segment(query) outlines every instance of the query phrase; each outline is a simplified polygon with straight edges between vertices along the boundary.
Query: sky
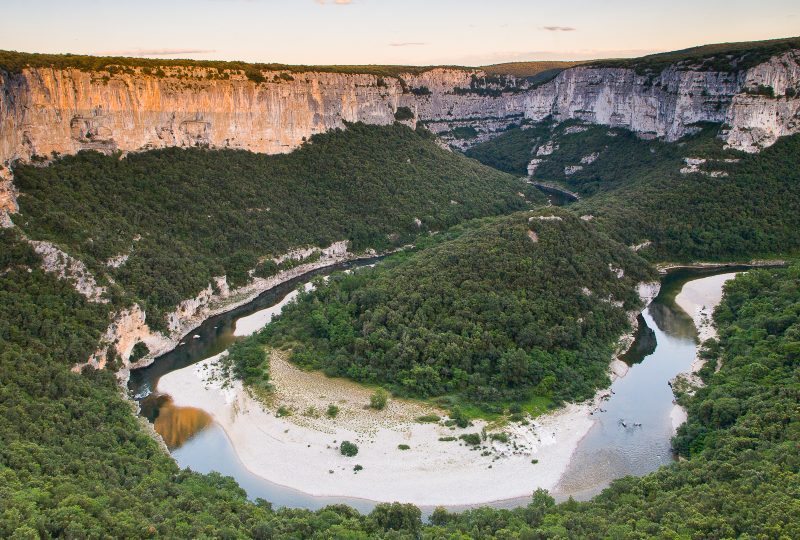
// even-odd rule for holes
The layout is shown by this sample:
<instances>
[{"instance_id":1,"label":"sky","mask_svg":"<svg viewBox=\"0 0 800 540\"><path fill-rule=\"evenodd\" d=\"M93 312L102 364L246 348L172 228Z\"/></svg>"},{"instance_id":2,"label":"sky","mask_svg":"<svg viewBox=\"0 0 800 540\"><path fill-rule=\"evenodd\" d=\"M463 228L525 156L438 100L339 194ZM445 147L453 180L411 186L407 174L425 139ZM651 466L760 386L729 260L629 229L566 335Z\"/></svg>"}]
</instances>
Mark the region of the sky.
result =
<instances>
[{"instance_id":1,"label":"sky","mask_svg":"<svg viewBox=\"0 0 800 540\"><path fill-rule=\"evenodd\" d=\"M710 43L770 39L800 35L800 1L796 0L526 0L0 0L0 49L34 52L235 60L297 64L339 64L476 65L525 60L565 60L630 57Z\"/></svg>"}]
</instances>

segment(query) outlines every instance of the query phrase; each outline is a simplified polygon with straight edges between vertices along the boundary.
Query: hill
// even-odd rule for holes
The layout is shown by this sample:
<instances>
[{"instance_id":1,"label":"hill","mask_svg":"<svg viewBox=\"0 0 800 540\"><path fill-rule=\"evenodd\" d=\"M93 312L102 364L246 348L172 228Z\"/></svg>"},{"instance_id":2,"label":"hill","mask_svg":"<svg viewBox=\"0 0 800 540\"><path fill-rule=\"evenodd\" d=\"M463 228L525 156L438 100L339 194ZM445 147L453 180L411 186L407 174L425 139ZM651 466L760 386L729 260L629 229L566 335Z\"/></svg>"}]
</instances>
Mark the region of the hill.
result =
<instances>
[{"instance_id":1,"label":"hill","mask_svg":"<svg viewBox=\"0 0 800 540\"><path fill-rule=\"evenodd\" d=\"M572 207L576 213L593 215L608 233L627 245L651 244L641 253L652 260L738 260L797 252L800 242L793 232L800 226L795 208L800 204L800 184L798 174L800 136L785 137L759 154L748 154L726 149L716 135L722 127L711 124L699 126L700 132L673 143L644 140L625 130L569 123L558 125L543 123L527 129L514 129L489 142L473 147L467 155L512 174L526 174L529 161L534 160L532 180L557 183L582 195L584 200Z\"/></svg>"},{"instance_id":2,"label":"hill","mask_svg":"<svg viewBox=\"0 0 800 540\"><path fill-rule=\"evenodd\" d=\"M518 193L526 190L533 202L544 199L512 177L437 147L431 136L399 125L381 127L356 124L315 137L292 154L270 156L241 151L172 148L129 155L123 158L87 152L57 160L48 166L26 165L15 168L15 181L20 191L20 215L13 218L31 238L51 241L86 264L102 285L108 285L115 304L140 303L147 311L149 324L162 324L161 314L207 287L213 276L226 275L229 286L242 285L250 280L250 270L266 275L277 270L268 260L301 245L323 246L346 239L354 251L398 247L429 230L440 230L467 219L527 208L529 204ZM122 257L122 264L108 265L116 257Z\"/></svg>"},{"instance_id":3,"label":"hill","mask_svg":"<svg viewBox=\"0 0 800 540\"><path fill-rule=\"evenodd\" d=\"M399 395L425 397L451 396L444 406L461 401L495 408L498 404L530 401L533 397L557 402L586 399L608 382L608 366L619 336L630 326L626 312L642 306L635 290L638 282L654 279L652 269L631 251L596 232L592 226L566 212L544 211L540 214L521 214L469 224L437 237L433 245L386 261L376 268L334 278L286 308L280 318L265 329L259 340L274 347L293 347L292 360L305 367L324 370L326 374L386 385Z\"/></svg>"},{"instance_id":4,"label":"hill","mask_svg":"<svg viewBox=\"0 0 800 540\"><path fill-rule=\"evenodd\" d=\"M618 67L631 68L641 73L658 72L673 64L684 69L707 70L723 72L736 72L748 69L784 52L800 48L800 36L787 38L758 41L709 44L680 50L648 55L639 58L600 60L589 64L594 67Z\"/></svg>"}]
</instances>

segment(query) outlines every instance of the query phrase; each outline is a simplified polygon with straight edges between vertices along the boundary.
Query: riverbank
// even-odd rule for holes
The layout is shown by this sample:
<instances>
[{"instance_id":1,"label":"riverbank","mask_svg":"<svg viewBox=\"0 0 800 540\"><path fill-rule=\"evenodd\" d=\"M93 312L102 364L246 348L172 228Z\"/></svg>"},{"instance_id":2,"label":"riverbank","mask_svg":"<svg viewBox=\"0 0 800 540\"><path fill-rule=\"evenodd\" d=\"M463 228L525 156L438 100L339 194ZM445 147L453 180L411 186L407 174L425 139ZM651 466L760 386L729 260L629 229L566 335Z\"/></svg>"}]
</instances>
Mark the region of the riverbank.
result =
<instances>
[{"instance_id":1,"label":"riverbank","mask_svg":"<svg viewBox=\"0 0 800 540\"><path fill-rule=\"evenodd\" d=\"M552 489L561 477L577 444L591 427L590 404L570 405L560 411L538 418L527 426L508 426L509 442L483 441L477 448L457 439L461 434L492 432L494 427L481 420L464 429L414 420L426 414L444 414L420 403L392 399L383 412L366 408L372 390L347 380L328 378L319 373L300 371L279 354L272 357L274 401L267 407L237 381L225 385L217 373L218 356L161 377L158 390L171 396L176 406L203 408L223 428L245 467L256 475L274 483L317 496L359 497L378 501L401 501L423 506L442 505L471 505L530 495L537 488ZM355 457L344 457L338 450L343 439L356 443L360 450ZM326 417L325 408L332 402L340 411L335 419ZM279 416L274 412L281 406L292 412L290 416ZM355 473L355 464L364 468Z\"/></svg>"},{"instance_id":2,"label":"riverbank","mask_svg":"<svg viewBox=\"0 0 800 540\"><path fill-rule=\"evenodd\" d=\"M480 420L464 430L439 423L418 423L418 417L434 415L444 417L446 413L419 402L391 399L385 411L376 411L367 407L372 389L345 379L328 378L319 372L302 371L288 362L286 352L273 351L270 361L271 382L275 389L270 394L254 396L237 381L225 381L219 372L219 355L161 376L157 391L171 396L174 407L203 408L223 430L244 467L259 478L315 496L356 497L379 501L401 501L423 506L469 506L527 497L538 488L552 490L562 477L577 446L594 424L593 414L608 397L608 389L599 391L594 400L581 404L573 404L524 424L494 425ZM237 320L235 335L246 335L265 325L291 298L287 297L280 303ZM658 283L641 284L638 293L646 305L658 294ZM341 455L338 447L344 439L358 444L359 454L351 459ZM617 359L609 365L612 380L625 376L628 366ZM489 433L476 447L459 439L460 435ZM633 340L622 336L619 351L624 352ZM325 413L330 405L335 405L339 413L332 419ZM492 441L491 433L505 434ZM363 468L357 472L352 470L357 464Z\"/></svg>"},{"instance_id":3,"label":"riverbank","mask_svg":"<svg viewBox=\"0 0 800 540\"><path fill-rule=\"evenodd\" d=\"M735 277L739 272L732 272L702 278L686 283L675 297L675 304L691 317L697 332L697 339L699 344L717 336L712 317L715 309L721 302L725 283ZM704 362L699 356L699 348L689 371L678 376L693 385L700 384L695 375L702 367ZM670 415L674 431L687 420L687 414L685 409L676 403Z\"/></svg>"},{"instance_id":4,"label":"riverbank","mask_svg":"<svg viewBox=\"0 0 800 540\"><path fill-rule=\"evenodd\" d=\"M302 264L267 278L255 278L247 285L231 290L224 285L215 292L211 287L197 298L185 301L169 316L171 329L168 335L152 331L146 323L144 312L136 305L117 314L104 335L103 342L116 344L116 349L123 358L128 358L135 344L142 341L148 348L149 354L135 362L126 362L116 374L121 386L127 386L131 370L143 368L152 364L156 358L173 350L207 319L232 310L251 302L262 294L287 282L313 272L345 263L371 259L387 255L404 249L398 249L379 254L372 252L357 254L348 251L345 242L338 242L322 250L322 254L318 261ZM73 366L73 371L79 372L86 365L102 368L106 360L106 349L104 345L87 362Z\"/></svg>"}]
</instances>

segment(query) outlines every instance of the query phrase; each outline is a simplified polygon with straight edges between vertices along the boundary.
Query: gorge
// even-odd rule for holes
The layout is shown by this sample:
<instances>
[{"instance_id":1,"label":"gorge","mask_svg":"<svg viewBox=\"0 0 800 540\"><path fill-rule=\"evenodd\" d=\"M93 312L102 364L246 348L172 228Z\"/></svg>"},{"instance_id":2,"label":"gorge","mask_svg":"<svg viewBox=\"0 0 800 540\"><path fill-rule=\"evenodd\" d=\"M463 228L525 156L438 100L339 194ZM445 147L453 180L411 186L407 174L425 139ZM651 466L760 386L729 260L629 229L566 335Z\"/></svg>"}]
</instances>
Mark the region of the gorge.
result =
<instances>
[{"instance_id":1,"label":"gorge","mask_svg":"<svg viewBox=\"0 0 800 540\"><path fill-rule=\"evenodd\" d=\"M800 38L711 45L631 59L462 66L316 66L0 52L0 538L369 538L792 538L800 535L797 368L800 357L800 166Z\"/></svg>"}]
</instances>

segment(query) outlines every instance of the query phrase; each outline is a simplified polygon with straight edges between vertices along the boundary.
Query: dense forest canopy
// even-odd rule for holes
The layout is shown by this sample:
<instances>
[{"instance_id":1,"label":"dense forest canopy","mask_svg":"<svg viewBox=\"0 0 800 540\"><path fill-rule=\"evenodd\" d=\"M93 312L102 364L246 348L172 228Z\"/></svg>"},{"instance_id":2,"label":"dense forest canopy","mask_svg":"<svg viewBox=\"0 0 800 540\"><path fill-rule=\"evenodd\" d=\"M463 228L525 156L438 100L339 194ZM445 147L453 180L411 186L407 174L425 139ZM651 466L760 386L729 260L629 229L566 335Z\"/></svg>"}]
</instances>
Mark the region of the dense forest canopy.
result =
<instances>
[{"instance_id":1,"label":"dense forest canopy","mask_svg":"<svg viewBox=\"0 0 800 540\"><path fill-rule=\"evenodd\" d=\"M524 174L531 159L541 159L533 175L534 180L557 183L582 195L584 200L571 207L576 213L594 216L609 234L628 245L638 245L650 241L652 245L640 253L652 260L741 260L798 252L800 239L795 233L800 227L800 173L796 159L800 152L800 135L788 136L758 154L750 154L724 149L722 141L715 137L721 127L705 124L700 132L673 143L640 139L632 132L598 126L580 126L574 123L557 125L543 123L512 130L491 141L476 146L466 154L489 165L514 174ZM681 172L689 167L686 158L701 159L696 172ZM536 156L537 150L550 144L554 147L552 154Z\"/></svg>"},{"instance_id":2,"label":"dense forest canopy","mask_svg":"<svg viewBox=\"0 0 800 540\"><path fill-rule=\"evenodd\" d=\"M316 512L292 509L273 511L267 501L250 502L231 479L182 471L142 428L128 403L121 399L113 374L88 368L82 375L69 372L70 365L89 354L108 316L103 305L91 304L62 281L38 270L37 256L11 231L0 231L0 499L0 536L11 538L65 537L172 538L437 538L729 538L733 537L794 538L800 536L800 476L798 370L800 366L800 265L784 270L756 271L739 277L726 288L726 297L716 315L720 342L708 348L709 366L701 372L708 385L687 400L690 418L675 442L686 459L645 477L620 479L592 502L557 504L545 492L535 492L530 505L512 510L481 508L460 513L434 512L430 524L422 525L419 509L409 505L380 505L366 517L345 506L331 506Z\"/></svg>"},{"instance_id":3,"label":"dense forest canopy","mask_svg":"<svg viewBox=\"0 0 800 540\"><path fill-rule=\"evenodd\" d=\"M608 382L607 368L617 340L629 325L626 312L641 307L635 284L656 278L647 264L627 248L596 232L594 226L567 212L551 209L482 221L455 228L418 252L389 259L376 267L334 277L284 310L282 315L265 329L261 340L273 346L293 348L292 360L306 367L324 370L327 374L387 385L397 394L421 397L453 395L471 403L484 404L530 400L533 396L549 398L557 402L586 399Z\"/></svg>"},{"instance_id":4,"label":"dense forest canopy","mask_svg":"<svg viewBox=\"0 0 800 540\"><path fill-rule=\"evenodd\" d=\"M137 301L145 307L152 325L161 323L160 314L207 287L213 276L227 275L230 285L243 285L259 262L301 245L326 246L338 240L348 240L353 251L401 246L429 230L441 230L467 219L528 208L528 201L543 202L543 196L517 179L437 147L430 134L399 125L379 127L355 124L316 137L289 155L262 155L244 151L171 148L118 157L85 152L59 159L47 167L29 165L15 167L15 183L20 191L21 215L13 218L32 238L52 241L74 256L82 259L101 280L106 275L117 284L110 289L117 303ZM106 265L109 258L129 254L127 261L117 268Z\"/></svg>"}]
</instances>

